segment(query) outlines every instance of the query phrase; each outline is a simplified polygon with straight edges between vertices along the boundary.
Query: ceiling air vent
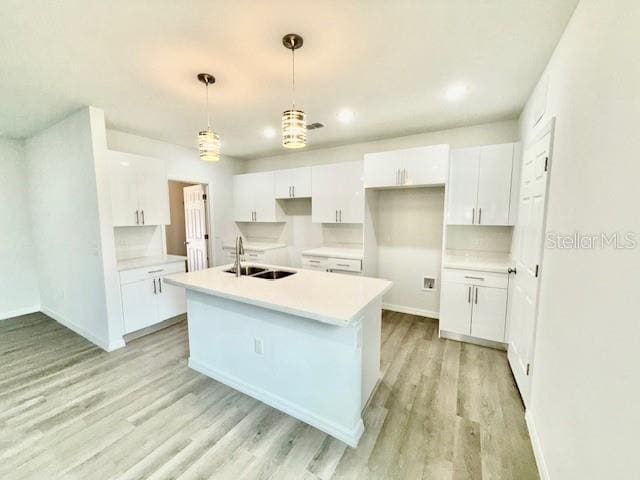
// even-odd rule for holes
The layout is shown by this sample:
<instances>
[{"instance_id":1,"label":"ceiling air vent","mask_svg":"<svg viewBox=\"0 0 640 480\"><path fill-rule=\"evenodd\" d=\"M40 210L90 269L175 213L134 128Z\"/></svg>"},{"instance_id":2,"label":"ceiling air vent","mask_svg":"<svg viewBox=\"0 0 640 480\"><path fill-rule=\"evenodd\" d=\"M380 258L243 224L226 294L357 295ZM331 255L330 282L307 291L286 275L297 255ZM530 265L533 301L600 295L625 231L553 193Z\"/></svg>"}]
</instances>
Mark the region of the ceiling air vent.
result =
<instances>
[{"instance_id":1,"label":"ceiling air vent","mask_svg":"<svg viewBox=\"0 0 640 480\"><path fill-rule=\"evenodd\" d=\"M325 125L321 123L317 122L315 122L310 124L309 124L306 126L307 130L313 130L323 128Z\"/></svg>"}]
</instances>

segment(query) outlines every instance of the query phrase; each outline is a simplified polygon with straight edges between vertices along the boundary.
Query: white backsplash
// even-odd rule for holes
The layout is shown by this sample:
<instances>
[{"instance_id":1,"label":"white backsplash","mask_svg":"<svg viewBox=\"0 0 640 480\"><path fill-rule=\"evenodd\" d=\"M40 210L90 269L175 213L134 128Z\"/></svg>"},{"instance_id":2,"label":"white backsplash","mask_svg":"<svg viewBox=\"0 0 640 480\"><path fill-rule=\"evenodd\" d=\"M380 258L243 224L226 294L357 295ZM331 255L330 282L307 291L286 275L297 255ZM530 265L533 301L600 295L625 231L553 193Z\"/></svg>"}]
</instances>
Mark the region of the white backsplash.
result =
<instances>
[{"instance_id":1,"label":"white backsplash","mask_svg":"<svg viewBox=\"0 0 640 480\"><path fill-rule=\"evenodd\" d=\"M121 260L145 256L159 255L163 254L162 226L137 226L135 227L114 227L114 236L117 260Z\"/></svg>"},{"instance_id":2,"label":"white backsplash","mask_svg":"<svg viewBox=\"0 0 640 480\"><path fill-rule=\"evenodd\" d=\"M478 251L485 252L506 253L510 253L513 231L513 227L505 226L482 226L460 225L451 225L447 227L446 250L453 250Z\"/></svg>"}]
</instances>

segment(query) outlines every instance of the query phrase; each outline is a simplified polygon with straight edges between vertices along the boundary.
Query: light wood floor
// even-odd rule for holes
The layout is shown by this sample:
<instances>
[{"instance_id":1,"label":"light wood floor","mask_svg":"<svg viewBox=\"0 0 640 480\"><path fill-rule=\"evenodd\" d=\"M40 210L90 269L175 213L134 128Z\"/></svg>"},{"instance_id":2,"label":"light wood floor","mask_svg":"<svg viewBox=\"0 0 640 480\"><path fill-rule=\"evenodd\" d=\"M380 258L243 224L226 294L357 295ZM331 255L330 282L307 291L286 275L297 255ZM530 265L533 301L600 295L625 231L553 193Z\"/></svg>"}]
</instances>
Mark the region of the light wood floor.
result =
<instances>
[{"instance_id":1,"label":"light wood floor","mask_svg":"<svg viewBox=\"0 0 640 480\"><path fill-rule=\"evenodd\" d=\"M264 478L311 479L346 478L377 479L538 479L521 403L503 352L437 338L437 321L413 316L384 312L382 352L384 379L364 415L366 430L357 449L352 449L311 427L187 368L187 324L183 322L135 341L123 349L108 354L40 313L0 322L0 479L90 479L179 478L260 479Z\"/></svg>"}]
</instances>

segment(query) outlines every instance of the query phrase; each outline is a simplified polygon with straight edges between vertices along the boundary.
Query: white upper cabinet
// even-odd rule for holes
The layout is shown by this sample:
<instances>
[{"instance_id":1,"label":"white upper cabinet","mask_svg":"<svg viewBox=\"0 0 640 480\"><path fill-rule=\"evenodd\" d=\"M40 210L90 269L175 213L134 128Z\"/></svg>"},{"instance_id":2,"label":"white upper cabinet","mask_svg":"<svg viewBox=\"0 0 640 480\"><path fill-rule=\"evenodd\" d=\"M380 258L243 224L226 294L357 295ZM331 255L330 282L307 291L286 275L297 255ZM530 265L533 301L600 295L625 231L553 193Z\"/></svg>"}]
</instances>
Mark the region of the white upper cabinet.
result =
<instances>
[{"instance_id":1,"label":"white upper cabinet","mask_svg":"<svg viewBox=\"0 0 640 480\"><path fill-rule=\"evenodd\" d=\"M110 170L110 182L113 226L161 225L170 223L168 181L165 164L162 160L149 158L117 151L108 151Z\"/></svg>"},{"instance_id":2,"label":"white upper cabinet","mask_svg":"<svg viewBox=\"0 0 640 480\"><path fill-rule=\"evenodd\" d=\"M436 145L432 146L368 154L364 155L364 175L366 188L379 188L403 186L419 186L442 185L446 183L447 179L449 155L449 145Z\"/></svg>"},{"instance_id":3,"label":"white upper cabinet","mask_svg":"<svg viewBox=\"0 0 640 480\"><path fill-rule=\"evenodd\" d=\"M241 175L235 175L233 179L234 183L234 220L238 222L279 222L284 220L284 214L280 206L276 200L275 191L275 172L261 172Z\"/></svg>"},{"instance_id":4,"label":"white upper cabinet","mask_svg":"<svg viewBox=\"0 0 640 480\"><path fill-rule=\"evenodd\" d=\"M312 167L312 221L316 223L363 223L364 217L363 162L359 161L317 166Z\"/></svg>"},{"instance_id":5,"label":"white upper cabinet","mask_svg":"<svg viewBox=\"0 0 640 480\"><path fill-rule=\"evenodd\" d=\"M275 195L277 199L300 198L311 197L311 167L302 167L293 169L279 170L275 172Z\"/></svg>"},{"instance_id":6,"label":"white upper cabinet","mask_svg":"<svg viewBox=\"0 0 640 480\"><path fill-rule=\"evenodd\" d=\"M447 224L470 225L510 225L510 205L515 144L501 144L473 148L455 149L451 151L450 169L448 183L447 218Z\"/></svg>"}]
</instances>

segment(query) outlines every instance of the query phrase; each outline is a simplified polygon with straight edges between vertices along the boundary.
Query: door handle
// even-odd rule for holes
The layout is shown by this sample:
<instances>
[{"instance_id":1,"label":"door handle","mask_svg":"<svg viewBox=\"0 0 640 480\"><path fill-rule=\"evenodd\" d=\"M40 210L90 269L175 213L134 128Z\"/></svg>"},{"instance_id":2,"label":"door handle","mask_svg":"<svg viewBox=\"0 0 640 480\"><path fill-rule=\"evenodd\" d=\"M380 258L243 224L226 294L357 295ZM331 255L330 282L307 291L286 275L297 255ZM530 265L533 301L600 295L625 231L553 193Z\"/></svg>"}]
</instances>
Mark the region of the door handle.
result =
<instances>
[{"instance_id":1,"label":"door handle","mask_svg":"<svg viewBox=\"0 0 640 480\"><path fill-rule=\"evenodd\" d=\"M145 219L144 210L141 210L141 215L142 223L144 226L145 222Z\"/></svg>"},{"instance_id":2,"label":"door handle","mask_svg":"<svg viewBox=\"0 0 640 480\"><path fill-rule=\"evenodd\" d=\"M468 288L468 303L471 303L471 291L472 287L470 285Z\"/></svg>"},{"instance_id":3,"label":"door handle","mask_svg":"<svg viewBox=\"0 0 640 480\"><path fill-rule=\"evenodd\" d=\"M478 218L478 223L480 226L481 222L481 206L478 210L479 215Z\"/></svg>"},{"instance_id":4,"label":"door handle","mask_svg":"<svg viewBox=\"0 0 640 480\"><path fill-rule=\"evenodd\" d=\"M157 294L156 285L156 281L157 280L153 279L153 286L154 290L153 291L154 295Z\"/></svg>"},{"instance_id":5,"label":"door handle","mask_svg":"<svg viewBox=\"0 0 640 480\"><path fill-rule=\"evenodd\" d=\"M135 213L136 217L136 224L139 224L139 212L137 209Z\"/></svg>"},{"instance_id":6,"label":"door handle","mask_svg":"<svg viewBox=\"0 0 640 480\"><path fill-rule=\"evenodd\" d=\"M512 274L517 274L517 270L516 267L511 268L510 266L507 271L509 274L514 273Z\"/></svg>"},{"instance_id":7,"label":"door handle","mask_svg":"<svg viewBox=\"0 0 640 480\"><path fill-rule=\"evenodd\" d=\"M475 300L474 302L477 306L478 302L478 289L479 288L475 287Z\"/></svg>"},{"instance_id":8,"label":"door handle","mask_svg":"<svg viewBox=\"0 0 640 480\"><path fill-rule=\"evenodd\" d=\"M472 208L472 224L475 224L475 208L476 207Z\"/></svg>"}]
</instances>

